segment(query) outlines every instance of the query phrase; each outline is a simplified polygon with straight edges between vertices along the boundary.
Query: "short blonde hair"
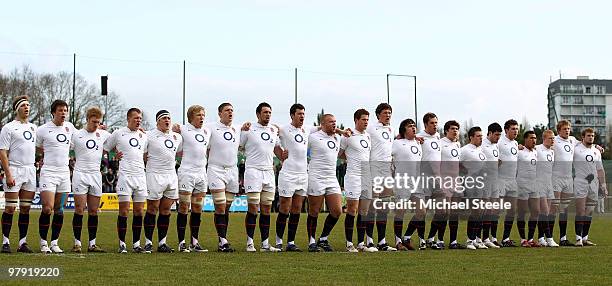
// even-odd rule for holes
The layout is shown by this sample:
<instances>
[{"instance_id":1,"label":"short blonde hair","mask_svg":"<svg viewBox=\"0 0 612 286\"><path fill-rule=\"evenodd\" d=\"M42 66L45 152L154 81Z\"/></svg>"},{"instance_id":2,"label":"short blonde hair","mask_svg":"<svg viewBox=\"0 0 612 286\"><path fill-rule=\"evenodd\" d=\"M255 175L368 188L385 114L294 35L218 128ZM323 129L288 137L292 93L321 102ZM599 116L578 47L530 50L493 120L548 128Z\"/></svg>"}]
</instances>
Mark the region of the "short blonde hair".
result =
<instances>
[{"instance_id":1,"label":"short blonde hair","mask_svg":"<svg viewBox=\"0 0 612 286\"><path fill-rule=\"evenodd\" d=\"M86 118L88 121L91 117L102 118L103 116L102 110L98 107L94 106L95 107L90 107L86 112Z\"/></svg>"},{"instance_id":2,"label":"short blonde hair","mask_svg":"<svg viewBox=\"0 0 612 286\"><path fill-rule=\"evenodd\" d=\"M193 116L195 116L195 114L200 112L201 111L205 111L204 107L203 107L199 105L193 105L188 108L187 115L188 121L191 122Z\"/></svg>"},{"instance_id":3,"label":"short blonde hair","mask_svg":"<svg viewBox=\"0 0 612 286\"><path fill-rule=\"evenodd\" d=\"M568 126L571 127L571 123L567 120L561 120L557 123L556 128L558 132L562 129L561 128Z\"/></svg>"},{"instance_id":4,"label":"short blonde hair","mask_svg":"<svg viewBox=\"0 0 612 286\"><path fill-rule=\"evenodd\" d=\"M554 133L552 130L545 130L542 134L542 138L544 138L548 136L554 137L555 134Z\"/></svg>"}]
</instances>

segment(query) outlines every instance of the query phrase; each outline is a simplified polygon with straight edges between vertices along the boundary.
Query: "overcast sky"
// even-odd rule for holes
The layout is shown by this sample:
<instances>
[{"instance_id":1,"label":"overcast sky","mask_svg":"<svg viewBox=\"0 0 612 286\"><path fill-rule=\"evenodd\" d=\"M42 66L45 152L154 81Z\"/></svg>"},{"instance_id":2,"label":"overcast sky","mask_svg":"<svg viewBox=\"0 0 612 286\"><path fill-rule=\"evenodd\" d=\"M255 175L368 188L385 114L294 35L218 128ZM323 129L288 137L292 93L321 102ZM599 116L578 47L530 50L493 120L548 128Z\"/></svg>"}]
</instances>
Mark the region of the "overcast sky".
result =
<instances>
[{"instance_id":1,"label":"overcast sky","mask_svg":"<svg viewBox=\"0 0 612 286\"><path fill-rule=\"evenodd\" d=\"M267 101L273 106L273 122L288 123L288 109L294 98L294 68L298 68L298 100L306 106L309 124L321 109L337 114L339 122L352 127L352 114L358 107L373 111L377 103L386 101L385 74L392 73L416 75L419 118L426 111L434 111L442 122L453 119L463 122L471 118L478 125L485 126L491 122L527 118L531 124L547 122L546 87L550 80L587 75L593 78L612 78L611 2L604 1L262 1L164 1L106 1L20 1L3 2L0 23L0 69L4 72L28 63L35 71L72 71L72 54L77 53L77 72L98 84L100 75L108 74L110 88L120 94L127 105L142 107L151 117L160 109L169 109L176 121L181 121L182 61L186 59L187 105L197 103L207 107L208 121L217 120L216 107L223 101L232 101L238 114L237 121L255 120L254 109L258 102ZM392 78L390 94L395 126L404 118L414 116L413 81L409 78Z\"/></svg>"}]
</instances>

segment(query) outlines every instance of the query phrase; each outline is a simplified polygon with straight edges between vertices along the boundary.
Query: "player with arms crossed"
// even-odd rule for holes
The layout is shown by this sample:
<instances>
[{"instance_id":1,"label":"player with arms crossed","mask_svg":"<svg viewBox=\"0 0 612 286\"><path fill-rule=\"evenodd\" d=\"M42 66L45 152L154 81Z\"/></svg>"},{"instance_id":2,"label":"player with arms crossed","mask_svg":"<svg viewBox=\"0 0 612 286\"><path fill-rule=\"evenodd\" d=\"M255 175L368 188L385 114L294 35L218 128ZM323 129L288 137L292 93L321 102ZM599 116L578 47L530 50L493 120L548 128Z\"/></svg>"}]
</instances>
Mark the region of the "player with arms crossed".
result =
<instances>
[{"instance_id":1,"label":"player with arms crossed","mask_svg":"<svg viewBox=\"0 0 612 286\"><path fill-rule=\"evenodd\" d=\"M88 216L87 224L89 237L88 252L104 252L104 250L96 244L96 235L98 227L98 218L97 213L102 193L102 175L100 171L100 164L104 152L103 145L106 139L110 137L110 133L99 128L103 117L102 112L98 107L92 107L87 110L86 115L87 124L84 128L73 133L71 147L74 151L76 161L73 173L73 182L72 187L74 195L75 211L72 223L75 244L72 251L77 253L81 253L81 233L83 222L84 209L87 208Z\"/></svg>"},{"instance_id":2,"label":"player with arms crossed","mask_svg":"<svg viewBox=\"0 0 612 286\"><path fill-rule=\"evenodd\" d=\"M9 237L12 224L13 215L18 203L20 208L18 220L19 236L19 241L17 252L32 253L26 241L29 222L29 215L30 209L36 190L36 171L35 167L36 135L36 125L28 122L28 118L30 110L29 97L25 95L14 98L12 107L15 114L15 119L2 127L0 134L0 160L2 168L5 172L4 183L5 207L2 217L2 226L3 242L1 252L6 253L11 253Z\"/></svg>"},{"instance_id":3,"label":"player with arms crossed","mask_svg":"<svg viewBox=\"0 0 612 286\"><path fill-rule=\"evenodd\" d=\"M141 129L142 113L139 108L130 108L127 112L127 127L122 128L114 131L104 144L104 150L108 152L115 150L120 158L117 183L117 192L119 204L119 208L117 222L117 227L119 242L118 253L127 253L127 247L125 242L125 238L127 229L127 218L130 207L130 200L134 203L132 208L133 218L132 226L133 242L133 252L138 253L144 253L145 251L140 245L140 239L143 221L143 211L144 205L147 195L147 185L145 173L144 154L146 150L148 141L147 136Z\"/></svg>"},{"instance_id":4,"label":"player with arms crossed","mask_svg":"<svg viewBox=\"0 0 612 286\"><path fill-rule=\"evenodd\" d=\"M72 123L65 121L68 114L68 106L66 102L62 100L55 100L51 106L51 111L53 120L39 127L37 131L36 142L37 151L44 156L40 176L42 210L39 221L40 244L42 253L63 253L63 250L58 246L58 241L63 223L63 211L66 198L71 190L71 186L69 164L69 158L70 142L75 129ZM52 209L53 213L51 243L50 249L47 243L47 237Z\"/></svg>"}]
</instances>

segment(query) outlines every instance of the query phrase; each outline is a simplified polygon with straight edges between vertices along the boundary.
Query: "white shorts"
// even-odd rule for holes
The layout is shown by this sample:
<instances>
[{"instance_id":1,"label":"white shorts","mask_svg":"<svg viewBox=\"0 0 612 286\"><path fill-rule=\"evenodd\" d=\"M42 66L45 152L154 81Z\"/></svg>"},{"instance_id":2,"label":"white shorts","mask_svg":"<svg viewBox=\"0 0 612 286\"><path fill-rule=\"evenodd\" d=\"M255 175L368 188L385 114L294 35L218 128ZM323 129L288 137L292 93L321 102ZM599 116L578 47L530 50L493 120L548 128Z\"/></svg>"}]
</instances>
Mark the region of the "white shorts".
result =
<instances>
[{"instance_id":1,"label":"white shorts","mask_svg":"<svg viewBox=\"0 0 612 286\"><path fill-rule=\"evenodd\" d=\"M393 177L391 170L392 163L390 162L378 161L371 161L370 163L369 161L370 167L370 174L367 175L371 176L371 178L372 182L376 177L380 178Z\"/></svg>"},{"instance_id":2,"label":"white shorts","mask_svg":"<svg viewBox=\"0 0 612 286\"><path fill-rule=\"evenodd\" d=\"M318 196L336 194L341 194L341 190L337 179L335 175L331 176L325 176L309 175L308 180L308 189L307 194L310 196Z\"/></svg>"},{"instance_id":3,"label":"white shorts","mask_svg":"<svg viewBox=\"0 0 612 286\"><path fill-rule=\"evenodd\" d=\"M276 187L274 170L261 170L253 168L246 168L244 176L244 187L246 193L255 192L270 192L275 193Z\"/></svg>"},{"instance_id":4,"label":"white shorts","mask_svg":"<svg viewBox=\"0 0 612 286\"><path fill-rule=\"evenodd\" d=\"M117 180L117 194L121 200L121 196L127 196L132 198L133 202L145 202L147 197L147 185L146 176L137 176L125 175L119 172Z\"/></svg>"},{"instance_id":5,"label":"white shorts","mask_svg":"<svg viewBox=\"0 0 612 286\"><path fill-rule=\"evenodd\" d=\"M208 184L207 179L206 172L195 172L183 171L179 170L178 174L179 192L200 193L207 193Z\"/></svg>"},{"instance_id":6,"label":"white shorts","mask_svg":"<svg viewBox=\"0 0 612 286\"><path fill-rule=\"evenodd\" d=\"M574 186L573 186L575 193L575 197L576 199L581 198L586 198L589 200L593 201L597 201L598 200L598 196L599 184L598 180L593 180L589 185L586 181L582 180L575 180L574 182Z\"/></svg>"},{"instance_id":7,"label":"white shorts","mask_svg":"<svg viewBox=\"0 0 612 286\"><path fill-rule=\"evenodd\" d=\"M406 200L410 198L415 192L417 192L416 186L413 184L412 180L408 179L410 180L406 180L405 185L403 185L403 181L401 186L396 186L394 189L394 195L396 199L396 201Z\"/></svg>"},{"instance_id":8,"label":"white shorts","mask_svg":"<svg viewBox=\"0 0 612 286\"><path fill-rule=\"evenodd\" d=\"M553 189L552 184L551 182L545 183L547 182L539 182L539 180L536 184L536 188L539 193L539 198L553 199L555 198Z\"/></svg>"},{"instance_id":9,"label":"white shorts","mask_svg":"<svg viewBox=\"0 0 612 286\"><path fill-rule=\"evenodd\" d=\"M51 171L43 169L40 174L40 182L41 192L45 192L45 191L57 193L70 193L71 189L70 173L69 171L63 172Z\"/></svg>"},{"instance_id":10,"label":"white shorts","mask_svg":"<svg viewBox=\"0 0 612 286\"><path fill-rule=\"evenodd\" d=\"M90 173L81 172L77 171L73 171L73 176L72 187L74 195L82 195L89 194L94 196L101 197L102 193L102 176L100 172Z\"/></svg>"},{"instance_id":11,"label":"white shorts","mask_svg":"<svg viewBox=\"0 0 612 286\"><path fill-rule=\"evenodd\" d=\"M505 197L516 198L518 195L518 188L517 184L516 179L512 178L504 178L498 177L497 182L497 186L500 197Z\"/></svg>"},{"instance_id":12,"label":"white shorts","mask_svg":"<svg viewBox=\"0 0 612 286\"><path fill-rule=\"evenodd\" d=\"M282 168L279 174L278 184L279 196L282 197L291 197L295 194L302 196L306 196L306 192L308 184L308 174L306 173L301 174L297 173L283 172Z\"/></svg>"},{"instance_id":13,"label":"white shorts","mask_svg":"<svg viewBox=\"0 0 612 286\"><path fill-rule=\"evenodd\" d=\"M164 174L152 173L146 173L146 178L148 193L147 200L159 200L163 197L174 200L178 199L178 179L177 174L173 172L173 173Z\"/></svg>"},{"instance_id":14,"label":"white shorts","mask_svg":"<svg viewBox=\"0 0 612 286\"><path fill-rule=\"evenodd\" d=\"M7 187L6 180L6 175L3 180L5 188L5 192L18 192L22 190L33 192L37 191L36 190L36 169L34 166L24 167L20 167L8 166L15 181L15 185L10 188Z\"/></svg>"},{"instance_id":15,"label":"white shorts","mask_svg":"<svg viewBox=\"0 0 612 286\"><path fill-rule=\"evenodd\" d=\"M373 193L372 189L371 180L369 176L359 176L347 174L344 178L344 187L345 195L347 199L355 200L364 199L372 199L372 193Z\"/></svg>"},{"instance_id":16,"label":"white shorts","mask_svg":"<svg viewBox=\"0 0 612 286\"><path fill-rule=\"evenodd\" d=\"M537 187L535 182L531 181L529 182L525 182L517 183L518 190L518 194L517 198L520 200L526 200L540 197L539 192L536 188Z\"/></svg>"},{"instance_id":17,"label":"white shorts","mask_svg":"<svg viewBox=\"0 0 612 286\"><path fill-rule=\"evenodd\" d=\"M559 192L567 194L574 194L574 185L573 178L571 177L553 177L552 181L553 185L552 187L554 192Z\"/></svg>"},{"instance_id":18,"label":"white shorts","mask_svg":"<svg viewBox=\"0 0 612 286\"><path fill-rule=\"evenodd\" d=\"M497 182L497 178L487 178L484 183L485 185L484 193L483 194L484 198L489 198L496 199L500 198L499 187L498 189Z\"/></svg>"},{"instance_id":19,"label":"white shorts","mask_svg":"<svg viewBox=\"0 0 612 286\"><path fill-rule=\"evenodd\" d=\"M236 166L230 167L224 167L213 165L209 165L207 170L208 182L208 187L212 190L218 190L225 189L226 192L230 192L235 194L239 192L239 182L238 169Z\"/></svg>"}]
</instances>

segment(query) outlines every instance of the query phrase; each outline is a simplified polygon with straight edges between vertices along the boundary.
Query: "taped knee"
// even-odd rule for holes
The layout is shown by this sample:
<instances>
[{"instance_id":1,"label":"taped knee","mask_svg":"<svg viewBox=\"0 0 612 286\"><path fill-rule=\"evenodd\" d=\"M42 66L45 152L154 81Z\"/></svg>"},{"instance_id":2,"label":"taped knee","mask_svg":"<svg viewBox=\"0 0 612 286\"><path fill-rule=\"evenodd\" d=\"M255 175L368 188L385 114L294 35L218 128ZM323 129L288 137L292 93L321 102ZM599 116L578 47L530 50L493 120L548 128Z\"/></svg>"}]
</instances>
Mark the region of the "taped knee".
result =
<instances>
[{"instance_id":1,"label":"taped knee","mask_svg":"<svg viewBox=\"0 0 612 286\"><path fill-rule=\"evenodd\" d=\"M587 202L586 205L586 213L588 214L592 214L594 211L597 204L596 202Z\"/></svg>"},{"instance_id":2,"label":"taped knee","mask_svg":"<svg viewBox=\"0 0 612 286\"><path fill-rule=\"evenodd\" d=\"M204 200L204 198L202 197L194 197L192 201L193 206L194 205L203 206Z\"/></svg>"},{"instance_id":3,"label":"taped knee","mask_svg":"<svg viewBox=\"0 0 612 286\"><path fill-rule=\"evenodd\" d=\"M191 203L191 194L179 194L179 202L187 205Z\"/></svg>"},{"instance_id":4,"label":"taped knee","mask_svg":"<svg viewBox=\"0 0 612 286\"><path fill-rule=\"evenodd\" d=\"M13 208L17 207L18 203L18 201L17 200L7 199L6 198L5 205L7 207L13 207Z\"/></svg>"},{"instance_id":5,"label":"taped knee","mask_svg":"<svg viewBox=\"0 0 612 286\"><path fill-rule=\"evenodd\" d=\"M22 199L21 201L20 199L19 206L22 207L30 207L32 204L32 200L30 199Z\"/></svg>"},{"instance_id":6,"label":"taped knee","mask_svg":"<svg viewBox=\"0 0 612 286\"><path fill-rule=\"evenodd\" d=\"M226 199L226 203L229 204L230 204L234 201L235 197L235 195L233 193L227 192L225 194Z\"/></svg>"},{"instance_id":7,"label":"taped knee","mask_svg":"<svg viewBox=\"0 0 612 286\"><path fill-rule=\"evenodd\" d=\"M272 205L273 201L274 201L275 193L269 192L262 192L261 195L261 204L267 206Z\"/></svg>"},{"instance_id":8,"label":"taped knee","mask_svg":"<svg viewBox=\"0 0 612 286\"><path fill-rule=\"evenodd\" d=\"M247 193L247 200L248 204L258 204L260 203L261 193Z\"/></svg>"},{"instance_id":9,"label":"taped knee","mask_svg":"<svg viewBox=\"0 0 612 286\"><path fill-rule=\"evenodd\" d=\"M560 209L563 210L567 209L569 206L571 202L571 199L561 199L560 202Z\"/></svg>"},{"instance_id":10,"label":"taped knee","mask_svg":"<svg viewBox=\"0 0 612 286\"><path fill-rule=\"evenodd\" d=\"M225 204L226 202L226 194L223 192L213 192L212 195L214 204L216 205Z\"/></svg>"}]
</instances>

